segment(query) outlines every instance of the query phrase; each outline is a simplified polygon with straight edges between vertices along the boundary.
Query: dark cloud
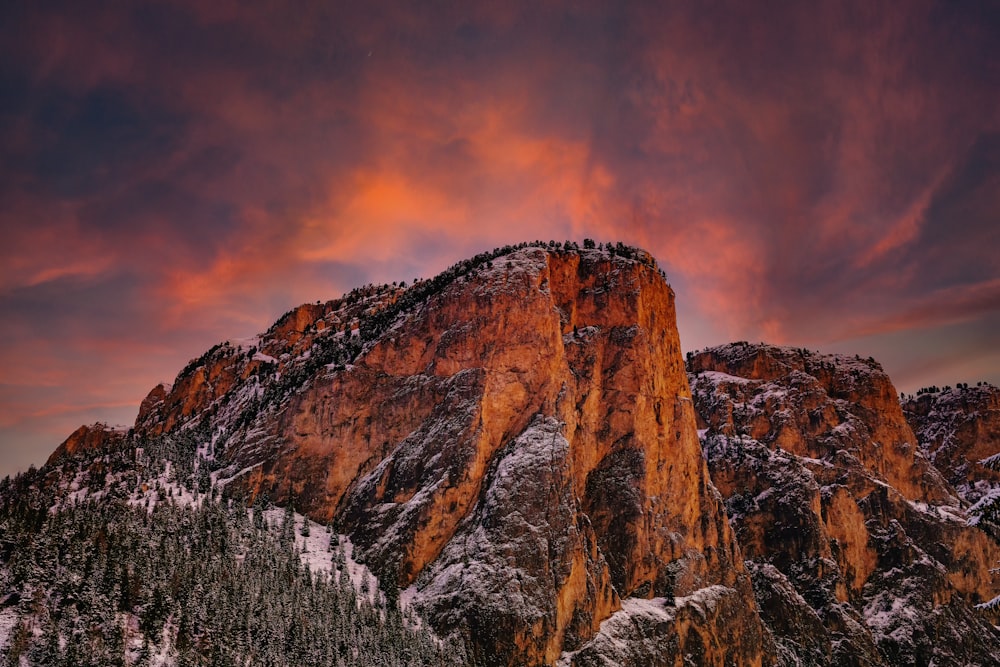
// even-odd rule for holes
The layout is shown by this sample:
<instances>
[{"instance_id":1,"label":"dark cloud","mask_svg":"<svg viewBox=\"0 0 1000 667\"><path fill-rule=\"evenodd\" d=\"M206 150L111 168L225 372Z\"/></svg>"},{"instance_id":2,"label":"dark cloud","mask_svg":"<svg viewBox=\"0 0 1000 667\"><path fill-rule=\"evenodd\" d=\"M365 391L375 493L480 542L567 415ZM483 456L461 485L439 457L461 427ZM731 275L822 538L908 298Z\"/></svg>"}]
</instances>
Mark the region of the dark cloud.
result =
<instances>
[{"instance_id":1,"label":"dark cloud","mask_svg":"<svg viewBox=\"0 0 1000 667\"><path fill-rule=\"evenodd\" d=\"M1000 247L1000 132L979 136L957 165L953 172L934 195L925 213L925 222L911 252L910 260L919 267L915 277L918 285L931 288L977 283L1000 277L1000 258L996 252Z\"/></svg>"},{"instance_id":2,"label":"dark cloud","mask_svg":"<svg viewBox=\"0 0 1000 667\"><path fill-rule=\"evenodd\" d=\"M18 166L31 171L39 195L73 200L96 192L112 191L122 184L133 180L137 171L144 170L152 157L166 155L176 149L181 139L181 124L178 119L155 108L147 108L131 99L128 90L112 87L102 87L79 95L67 94L63 91L47 91L30 111L34 125L31 130L34 153L30 162Z\"/></svg>"},{"instance_id":3,"label":"dark cloud","mask_svg":"<svg viewBox=\"0 0 1000 667\"><path fill-rule=\"evenodd\" d=\"M762 10L746 2L354 3L174 2L8 3L0 12L0 322L11 343L0 393L0 462L12 469L14 437L37 443L37 434L129 403L215 341L257 332L294 303L329 298L360 283L426 277L462 257L496 245L536 238L623 240L648 247L663 262L678 292L685 347L738 338L823 346L857 343L892 352L892 372L948 384L947 371L977 365L994 374L1000 362L983 352L979 333L998 311L997 214L1000 81L998 12L987 3L778 2ZM949 335L957 346L936 367L926 359Z\"/></svg>"},{"instance_id":4,"label":"dark cloud","mask_svg":"<svg viewBox=\"0 0 1000 667\"><path fill-rule=\"evenodd\" d=\"M89 329L96 324L105 327L93 333L103 336L113 333L122 326L119 317L123 309L134 311L141 308L140 288L134 275L110 275L94 281L84 281L67 278L61 278L30 286L19 287L0 295L0 309L6 316L0 326L0 330L7 341L17 337L40 338L50 333L61 332L70 334L69 341L74 341L73 334L81 333L73 328L84 319Z\"/></svg>"}]
</instances>

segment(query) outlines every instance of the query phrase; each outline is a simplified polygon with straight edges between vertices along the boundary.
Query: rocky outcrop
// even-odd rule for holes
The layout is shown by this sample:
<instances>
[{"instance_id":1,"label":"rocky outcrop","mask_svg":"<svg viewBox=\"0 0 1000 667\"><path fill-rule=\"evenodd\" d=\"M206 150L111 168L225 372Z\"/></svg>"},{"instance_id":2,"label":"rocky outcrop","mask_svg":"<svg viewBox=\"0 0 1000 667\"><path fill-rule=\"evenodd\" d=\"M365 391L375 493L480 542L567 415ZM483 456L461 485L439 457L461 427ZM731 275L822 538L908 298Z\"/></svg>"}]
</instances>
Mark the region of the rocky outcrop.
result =
<instances>
[{"instance_id":1,"label":"rocky outcrop","mask_svg":"<svg viewBox=\"0 0 1000 667\"><path fill-rule=\"evenodd\" d=\"M553 252L529 248L502 258L444 288L366 347L353 365L331 374L294 398L281 424L282 453L259 468L251 482L274 497L291 498L312 515L335 520L381 577L405 589L441 633L466 632L482 664L552 664L564 650L580 647L625 598L688 594L709 585L727 585L737 591L728 602L753 616L752 597L731 532L701 456L674 320L673 294L651 263L609 256L601 252ZM768 655L759 623L744 643L727 644L719 653L744 664L760 664Z\"/></svg>"},{"instance_id":2,"label":"rocky outcrop","mask_svg":"<svg viewBox=\"0 0 1000 667\"><path fill-rule=\"evenodd\" d=\"M940 503L948 501L952 493L938 471L921 455L914 434L904 418L893 384L875 360L839 355L823 355L800 348L785 348L767 345L731 344L693 355L688 363L691 373L719 387L720 404L707 406L702 419L710 419L715 432L728 435L739 433L805 458L823 458L841 451L859 460L864 469L903 494L909 500Z\"/></svg>"},{"instance_id":3,"label":"rocky outcrop","mask_svg":"<svg viewBox=\"0 0 1000 667\"><path fill-rule=\"evenodd\" d=\"M172 384L161 383L154 387L142 402L135 424L135 431L143 436L154 437L180 428L201 425L232 433L256 421L260 430L273 431L274 417L284 411L291 395L309 385L315 376L333 368L342 368L358 355L362 344L361 327L377 314L390 308L405 290L395 285L367 286L353 290L341 298L322 303L304 304L287 312L263 334L249 339L221 342L187 364Z\"/></svg>"},{"instance_id":4,"label":"rocky outcrop","mask_svg":"<svg viewBox=\"0 0 1000 667\"><path fill-rule=\"evenodd\" d=\"M795 665L1000 664L994 650L1000 635L973 607L1000 592L989 570L1000 557L998 546L970 524L966 498L984 482L969 476L993 431L977 422L989 409L970 400L963 416L944 421L942 405L922 396L906 412L921 438L908 425L889 379L875 361L748 343L713 348L681 362L672 291L649 254L628 247L524 244L476 256L414 286L366 286L330 302L300 305L255 339L223 342L188 364L171 385L157 385L143 401L132 435L82 428L61 446L54 459L125 442L117 467L140 467L146 444L181 457L157 475L181 478L204 494L214 486L250 504L264 498L289 506L350 536L353 557L371 568L388 598L399 598L439 635L462 638L477 665ZM941 463L962 499L931 462Z\"/></svg>"},{"instance_id":5,"label":"rocky outcrop","mask_svg":"<svg viewBox=\"0 0 1000 667\"><path fill-rule=\"evenodd\" d=\"M262 493L350 534L357 557L374 570L390 594L400 591L440 634L464 635L479 665L548 665L574 652L593 656L601 623L628 610L633 600L658 599L671 621L657 624L654 645L675 647L657 658L672 664L696 653L710 664L771 664L773 647L755 611L750 578L703 458L676 329L673 294L651 257L640 250L558 248L554 246L513 248L476 259L412 287L368 287L331 302L296 308L258 339L221 344L187 366L170 388L157 386L145 400L135 430L153 437L197 422L214 434L212 448L230 492L251 501ZM712 598L711 613L696 613L674 602L717 588L727 591ZM636 665L653 660L640 652Z\"/></svg>"},{"instance_id":6,"label":"rocky outcrop","mask_svg":"<svg viewBox=\"0 0 1000 667\"><path fill-rule=\"evenodd\" d=\"M91 425L82 425L54 450L47 460L46 465L52 465L56 464L65 457L85 453L91 453L114 448L122 444L125 439L125 430L110 427L106 424L98 422Z\"/></svg>"},{"instance_id":7,"label":"rocky outcrop","mask_svg":"<svg viewBox=\"0 0 1000 667\"><path fill-rule=\"evenodd\" d=\"M948 387L940 391L926 391L903 400L903 411L926 455L954 486L964 500L973 503L1000 489L1000 472L984 465L983 461L1000 454L1000 389L986 382L975 386L961 385L953 389Z\"/></svg>"},{"instance_id":8,"label":"rocky outcrop","mask_svg":"<svg viewBox=\"0 0 1000 667\"><path fill-rule=\"evenodd\" d=\"M972 606L993 596L998 587L988 571L1000 552L984 533L967 525L967 514L951 488L924 456L900 409L892 383L875 361L744 342L712 349L689 356L688 367L705 450L713 478L723 496L743 552L749 561L760 612L775 636L782 662L839 665L1000 663L993 651L998 633Z\"/></svg>"}]
</instances>

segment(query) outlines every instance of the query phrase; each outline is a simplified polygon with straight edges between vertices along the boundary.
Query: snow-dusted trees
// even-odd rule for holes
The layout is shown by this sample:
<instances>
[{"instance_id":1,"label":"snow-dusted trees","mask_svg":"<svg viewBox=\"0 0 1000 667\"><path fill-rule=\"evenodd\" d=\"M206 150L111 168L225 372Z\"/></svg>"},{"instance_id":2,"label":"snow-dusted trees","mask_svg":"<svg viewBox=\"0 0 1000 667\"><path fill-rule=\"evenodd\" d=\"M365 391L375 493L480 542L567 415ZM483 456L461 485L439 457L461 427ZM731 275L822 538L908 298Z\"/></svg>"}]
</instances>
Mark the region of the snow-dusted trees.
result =
<instances>
[{"instance_id":1,"label":"snow-dusted trees","mask_svg":"<svg viewBox=\"0 0 1000 667\"><path fill-rule=\"evenodd\" d=\"M11 632L0 665L60 666L161 664L164 655L175 665L371 665L402 666L463 664L463 651L405 623L399 609L379 595L359 595L346 572L348 564L336 535L331 533L332 574L314 574L304 565L296 544L296 517L289 508L269 525L259 504L250 513L239 503L218 502L205 494L200 504L153 503L149 508L118 492L59 506L41 472L0 483L0 584L11 593L0 606L17 605L18 621ZM196 466L185 467L179 478L189 482L184 498L197 488ZM365 579L372 592L376 583Z\"/></svg>"},{"instance_id":2,"label":"snow-dusted trees","mask_svg":"<svg viewBox=\"0 0 1000 667\"><path fill-rule=\"evenodd\" d=\"M995 492L984 497L969 510L973 521L978 523L982 527L995 539L1000 539L1000 492ZM992 599L980 604L976 608L995 612L1000 611L1000 594ZM982 465L993 470L1000 471L1000 454L996 454L980 461ZM991 571L995 574L1000 575L1000 567Z\"/></svg>"}]
</instances>

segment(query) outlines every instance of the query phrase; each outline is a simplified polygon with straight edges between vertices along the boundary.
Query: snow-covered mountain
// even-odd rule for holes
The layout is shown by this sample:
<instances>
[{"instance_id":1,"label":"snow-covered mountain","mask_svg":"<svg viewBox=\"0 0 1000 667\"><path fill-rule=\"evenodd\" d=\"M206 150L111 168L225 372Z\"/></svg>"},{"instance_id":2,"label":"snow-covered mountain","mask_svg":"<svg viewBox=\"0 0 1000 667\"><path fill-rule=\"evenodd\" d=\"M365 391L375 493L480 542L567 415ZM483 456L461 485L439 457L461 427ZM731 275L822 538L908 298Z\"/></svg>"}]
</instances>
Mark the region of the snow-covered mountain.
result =
<instances>
[{"instance_id":1,"label":"snow-covered mountain","mask_svg":"<svg viewBox=\"0 0 1000 667\"><path fill-rule=\"evenodd\" d=\"M955 488L960 497L973 505L1000 496L1000 465L997 461L1000 445L1000 389L988 383L980 383L975 386L961 385L940 389L934 386L921 391L918 395L906 397L903 403L904 414L918 437L922 450Z\"/></svg>"},{"instance_id":2,"label":"snow-covered mountain","mask_svg":"<svg viewBox=\"0 0 1000 667\"><path fill-rule=\"evenodd\" d=\"M672 290L647 252L625 246L549 242L505 247L461 262L434 279L408 285L366 286L333 301L299 306L258 337L218 344L145 397L133 428L83 427L61 444L45 466L0 486L0 647L25 664L79 664L81 652L102 656L93 664L406 664L547 665L996 664L997 632L977 605L999 592L989 570L1000 551L980 527L969 526L968 504L940 473L906 421L892 385L875 362L766 346L730 345L681 359Z\"/></svg>"},{"instance_id":3,"label":"snow-covered mountain","mask_svg":"<svg viewBox=\"0 0 1000 667\"><path fill-rule=\"evenodd\" d=\"M735 343L689 355L688 368L705 453L753 577L755 594L785 664L901 664L1000 664L1000 636L988 616L973 608L1000 593L1000 579L989 572L1000 558L997 544L974 524L968 508L925 455L926 446L908 425L891 381L875 360L759 344Z\"/></svg>"}]
</instances>

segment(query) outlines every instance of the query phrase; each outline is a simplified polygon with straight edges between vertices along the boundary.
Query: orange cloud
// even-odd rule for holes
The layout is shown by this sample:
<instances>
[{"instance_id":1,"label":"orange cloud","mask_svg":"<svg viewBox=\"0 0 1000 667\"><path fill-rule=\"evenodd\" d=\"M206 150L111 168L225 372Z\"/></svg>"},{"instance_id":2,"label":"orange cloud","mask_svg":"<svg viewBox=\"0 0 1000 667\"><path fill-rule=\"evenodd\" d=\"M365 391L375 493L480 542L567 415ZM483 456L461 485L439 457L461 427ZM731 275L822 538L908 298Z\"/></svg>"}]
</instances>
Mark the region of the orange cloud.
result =
<instances>
[{"instance_id":1,"label":"orange cloud","mask_svg":"<svg viewBox=\"0 0 1000 667\"><path fill-rule=\"evenodd\" d=\"M141 7L31 7L16 27L0 26L0 54L15 76L0 132L0 229L0 328L10 351L0 357L6 383L35 387L57 405L74 405L58 388L88 397L80 406L113 405L140 393L216 341L257 332L297 302L330 298L359 284L430 276L454 261L486 248L527 239L623 240L651 249L677 287L689 329L707 337L758 338L815 345L864 332L906 331L941 321L971 323L996 310L996 265L986 250L995 246L997 93L983 56L996 40L989 23L968 9L919 3L900 8L834 3L760 14L745 3L676 6L543 3L445 7L433 15L407 5L305 3L292 12L278 5L174 0Z\"/></svg>"}]
</instances>

